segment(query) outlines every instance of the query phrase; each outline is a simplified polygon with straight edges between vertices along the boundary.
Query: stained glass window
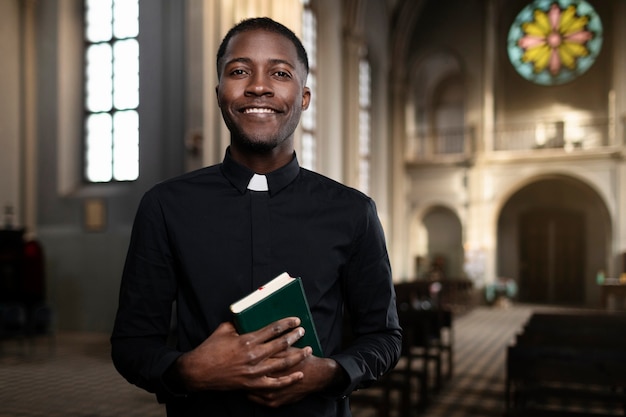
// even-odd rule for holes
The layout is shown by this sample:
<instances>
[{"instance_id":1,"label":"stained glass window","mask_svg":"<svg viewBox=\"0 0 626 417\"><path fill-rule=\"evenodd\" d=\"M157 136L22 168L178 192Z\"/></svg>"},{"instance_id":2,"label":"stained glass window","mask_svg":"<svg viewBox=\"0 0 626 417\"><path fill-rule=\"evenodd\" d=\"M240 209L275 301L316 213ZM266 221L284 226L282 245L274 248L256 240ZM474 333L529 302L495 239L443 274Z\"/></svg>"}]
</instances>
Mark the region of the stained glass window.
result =
<instances>
[{"instance_id":1,"label":"stained glass window","mask_svg":"<svg viewBox=\"0 0 626 417\"><path fill-rule=\"evenodd\" d=\"M600 18L592 6L584 0L536 0L527 6L518 14L509 31L508 38L508 57L518 73L527 80L542 85L559 85L573 80L587 71L593 64L601 49L603 30Z\"/></svg>"},{"instance_id":2,"label":"stained glass window","mask_svg":"<svg viewBox=\"0 0 626 417\"><path fill-rule=\"evenodd\" d=\"M131 181L138 179L139 165L139 123L138 119L139 91L139 45L137 39L139 30L138 7L138 0L85 0L85 113L84 168L85 179L89 182Z\"/></svg>"}]
</instances>

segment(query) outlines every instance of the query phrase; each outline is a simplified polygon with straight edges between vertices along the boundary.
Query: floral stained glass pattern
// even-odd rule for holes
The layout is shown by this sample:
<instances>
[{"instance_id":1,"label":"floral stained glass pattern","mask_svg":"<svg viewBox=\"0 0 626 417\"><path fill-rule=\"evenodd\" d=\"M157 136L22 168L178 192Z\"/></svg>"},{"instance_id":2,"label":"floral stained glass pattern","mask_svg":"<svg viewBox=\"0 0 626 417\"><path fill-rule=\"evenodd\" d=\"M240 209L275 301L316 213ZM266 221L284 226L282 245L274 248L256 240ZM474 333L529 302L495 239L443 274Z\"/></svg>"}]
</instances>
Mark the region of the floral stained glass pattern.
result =
<instances>
[{"instance_id":1,"label":"floral stained glass pattern","mask_svg":"<svg viewBox=\"0 0 626 417\"><path fill-rule=\"evenodd\" d=\"M594 62L601 49L602 43L602 22L592 6L583 0L536 0L521 11L510 28L508 39L508 53L511 62L519 74L530 81L543 85L557 85L571 81L588 70Z\"/></svg>"}]
</instances>

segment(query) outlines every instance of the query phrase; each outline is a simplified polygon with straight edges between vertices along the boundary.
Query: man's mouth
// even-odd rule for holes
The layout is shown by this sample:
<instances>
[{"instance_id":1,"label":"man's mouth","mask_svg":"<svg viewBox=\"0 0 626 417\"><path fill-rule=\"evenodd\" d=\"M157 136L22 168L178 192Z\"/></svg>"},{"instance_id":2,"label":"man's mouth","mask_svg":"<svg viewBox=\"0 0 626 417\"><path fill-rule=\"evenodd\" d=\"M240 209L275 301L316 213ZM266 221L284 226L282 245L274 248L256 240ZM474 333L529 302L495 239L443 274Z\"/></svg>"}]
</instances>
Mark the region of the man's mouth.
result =
<instances>
[{"instance_id":1,"label":"man's mouth","mask_svg":"<svg viewBox=\"0 0 626 417\"><path fill-rule=\"evenodd\" d=\"M250 108L245 108L243 111L244 114L261 114L276 113L276 111L272 109L268 108L261 108L254 107Z\"/></svg>"}]
</instances>

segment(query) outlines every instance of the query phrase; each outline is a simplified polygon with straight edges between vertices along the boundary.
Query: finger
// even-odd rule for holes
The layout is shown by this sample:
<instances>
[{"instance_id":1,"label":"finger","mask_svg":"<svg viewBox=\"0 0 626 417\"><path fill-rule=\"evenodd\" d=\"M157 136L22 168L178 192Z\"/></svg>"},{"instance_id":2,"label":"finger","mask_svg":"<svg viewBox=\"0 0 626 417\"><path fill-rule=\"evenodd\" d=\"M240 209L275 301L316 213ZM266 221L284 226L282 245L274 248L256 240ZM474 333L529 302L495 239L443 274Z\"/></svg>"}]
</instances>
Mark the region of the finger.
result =
<instances>
[{"instance_id":1,"label":"finger","mask_svg":"<svg viewBox=\"0 0 626 417\"><path fill-rule=\"evenodd\" d=\"M259 349L255 356L260 360L273 356L280 352L289 348L303 336L305 331L303 327L298 327L286 333L281 333L282 335L275 334L271 339L266 339L267 333L262 331L267 329L264 328L256 332L249 333L241 336L247 345L256 345ZM277 325L276 327L271 327L267 330L272 330L281 327Z\"/></svg>"},{"instance_id":2,"label":"finger","mask_svg":"<svg viewBox=\"0 0 626 417\"><path fill-rule=\"evenodd\" d=\"M277 406L273 404L271 399L266 398L264 395L252 394L252 393L247 396L249 400L260 405L262 405L268 407L274 407Z\"/></svg>"},{"instance_id":3,"label":"finger","mask_svg":"<svg viewBox=\"0 0 626 417\"><path fill-rule=\"evenodd\" d=\"M265 387L272 389L281 388L290 385L299 381L304 378L304 373L301 371L297 371L287 375L276 377L267 376L263 377L265 383Z\"/></svg>"},{"instance_id":4,"label":"finger","mask_svg":"<svg viewBox=\"0 0 626 417\"><path fill-rule=\"evenodd\" d=\"M253 394L252 393L248 395L248 399L251 401L264 406L274 408L279 406L282 405L277 399L271 396Z\"/></svg>"},{"instance_id":5,"label":"finger","mask_svg":"<svg viewBox=\"0 0 626 417\"><path fill-rule=\"evenodd\" d=\"M296 381L293 385L272 389L265 389L249 391L248 394L248 399L254 402L270 407L277 407L298 401L306 395L299 391L296 385L300 381Z\"/></svg>"},{"instance_id":6,"label":"finger","mask_svg":"<svg viewBox=\"0 0 626 417\"><path fill-rule=\"evenodd\" d=\"M301 324L301 320L296 317L290 317L281 319L269 324L266 326L254 332L249 333L250 337L257 343L263 343L276 338L281 335L290 330L297 328Z\"/></svg>"},{"instance_id":7,"label":"finger","mask_svg":"<svg viewBox=\"0 0 626 417\"><path fill-rule=\"evenodd\" d=\"M296 371L289 374L275 377L269 376L264 376L256 380L256 382L248 386L248 391L249 389L252 395L262 396L264 397L270 392L293 385L304 378L304 373L300 371Z\"/></svg>"},{"instance_id":8,"label":"finger","mask_svg":"<svg viewBox=\"0 0 626 417\"><path fill-rule=\"evenodd\" d=\"M305 332L304 328L299 327L275 339L265 343L265 345L269 350L270 356L276 355L280 352L284 351L288 349L295 344L298 340L304 336Z\"/></svg>"},{"instance_id":9,"label":"finger","mask_svg":"<svg viewBox=\"0 0 626 417\"><path fill-rule=\"evenodd\" d=\"M263 375L279 375L302 362L312 355L312 350L309 346L302 349L293 348L281 353L279 356L273 356L258 364L258 372Z\"/></svg>"}]
</instances>

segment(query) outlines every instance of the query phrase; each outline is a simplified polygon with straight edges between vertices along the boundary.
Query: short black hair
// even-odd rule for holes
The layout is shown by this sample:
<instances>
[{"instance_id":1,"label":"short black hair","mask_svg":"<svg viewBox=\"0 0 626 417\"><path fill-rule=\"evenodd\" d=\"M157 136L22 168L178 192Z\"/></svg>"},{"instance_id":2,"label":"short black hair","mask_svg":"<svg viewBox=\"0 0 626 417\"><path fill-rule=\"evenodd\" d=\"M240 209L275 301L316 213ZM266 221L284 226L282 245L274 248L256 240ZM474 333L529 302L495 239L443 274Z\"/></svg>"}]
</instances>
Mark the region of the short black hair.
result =
<instances>
[{"instance_id":1,"label":"short black hair","mask_svg":"<svg viewBox=\"0 0 626 417\"><path fill-rule=\"evenodd\" d=\"M283 36L292 42L296 48L298 59L304 66L308 76L309 71L309 65L307 53L301 41L293 31L282 24L275 21L268 17L247 18L240 22L229 30L223 39L218 49L216 62L218 74L220 77L220 63L226 53L226 49L232 37L237 34L253 30L263 30L279 34Z\"/></svg>"}]
</instances>

